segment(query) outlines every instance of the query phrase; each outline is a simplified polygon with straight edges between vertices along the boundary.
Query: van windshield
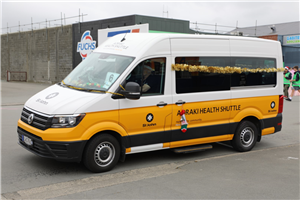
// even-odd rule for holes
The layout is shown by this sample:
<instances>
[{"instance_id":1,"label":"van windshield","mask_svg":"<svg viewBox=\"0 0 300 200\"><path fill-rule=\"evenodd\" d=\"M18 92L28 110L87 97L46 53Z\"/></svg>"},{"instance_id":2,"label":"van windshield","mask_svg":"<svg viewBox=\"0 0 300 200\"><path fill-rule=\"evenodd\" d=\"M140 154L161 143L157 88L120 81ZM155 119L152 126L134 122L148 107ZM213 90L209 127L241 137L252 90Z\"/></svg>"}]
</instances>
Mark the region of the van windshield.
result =
<instances>
[{"instance_id":1,"label":"van windshield","mask_svg":"<svg viewBox=\"0 0 300 200\"><path fill-rule=\"evenodd\" d=\"M76 67L63 81L64 84L76 88L84 90L96 90L107 91L110 87L117 79L130 64L134 59L133 57L129 57L111 54L101 53L95 53L95 52L91 54Z\"/></svg>"}]
</instances>

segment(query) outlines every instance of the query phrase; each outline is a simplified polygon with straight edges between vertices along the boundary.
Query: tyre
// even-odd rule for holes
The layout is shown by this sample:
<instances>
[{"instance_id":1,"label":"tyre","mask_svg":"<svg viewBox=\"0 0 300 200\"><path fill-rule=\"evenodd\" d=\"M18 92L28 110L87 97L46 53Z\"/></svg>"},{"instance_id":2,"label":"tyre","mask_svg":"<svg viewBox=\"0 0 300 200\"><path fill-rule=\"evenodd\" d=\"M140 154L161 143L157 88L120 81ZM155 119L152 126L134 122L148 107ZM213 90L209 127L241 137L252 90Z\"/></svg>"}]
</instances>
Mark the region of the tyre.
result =
<instances>
[{"instance_id":1,"label":"tyre","mask_svg":"<svg viewBox=\"0 0 300 200\"><path fill-rule=\"evenodd\" d=\"M238 127L232 141L232 145L234 149L241 152L250 151L255 145L257 140L258 134L258 130L256 126L253 123L249 121L243 121Z\"/></svg>"},{"instance_id":2,"label":"tyre","mask_svg":"<svg viewBox=\"0 0 300 200\"><path fill-rule=\"evenodd\" d=\"M88 143L83 156L83 162L84 164L90 171L98 173L99 172L103 172L111 170L114 166L118 163L120 155L120 147L119 143L116 138L111 135L107 134L100 134L94 138Z\"/></svg>"}]
</instances>

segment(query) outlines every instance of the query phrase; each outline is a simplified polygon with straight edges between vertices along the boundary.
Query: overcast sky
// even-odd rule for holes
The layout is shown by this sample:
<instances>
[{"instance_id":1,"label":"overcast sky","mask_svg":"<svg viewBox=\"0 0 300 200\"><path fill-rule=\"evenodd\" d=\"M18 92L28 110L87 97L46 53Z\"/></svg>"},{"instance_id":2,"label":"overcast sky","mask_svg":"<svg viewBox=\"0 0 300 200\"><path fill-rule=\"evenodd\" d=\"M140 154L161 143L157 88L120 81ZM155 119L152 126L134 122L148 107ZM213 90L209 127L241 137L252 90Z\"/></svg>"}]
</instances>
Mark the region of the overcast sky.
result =
<instances>
[{"instance_id":1,"label":"overcast sky","mask_svg":"<svg viewBox=\"0 0 300 200\"><path fill-rule=\"evenodd\" d=\"M26 24L30 24L32 19L33 23L49 20L60 19L61 15L64 17L78 16L79 12L87 15L83 17L83 21L90 21L117 17L136 14L150 16L187 20L193 22L222 26L230 26L230 28L222 27L218 27L219 31L228 31L234 29L235 26L244 27L255 26L257 20L257 25L269 25L287 22L299 21L299 0L284 0L280 1L268 0L251 0L253 1L237 0L226 1L222 0L216 1L215 0L207 1L200 0L196 1L155 1L151 0L145 1L139 1L135 0L129 1L124 0L114 1L115 0L107 1L50 1L43 0L35 1L21 0L17 1L11 0L1 0L1 27L2 33L6 33L7 22L9 27ZM206 26L198 24L198 28L202 30L214 29L214 26ZM70 24L78 21L78 17L66 20L66 24ZM50 22L50 27L60 25L61 20ZM41 24L35 24L34 27L36 29L45 27L45 23ZM21 30L26 31L31 29L31 26L21 26ZM17 27L15 28L10 28L9 32L15 32L20 29ZM196 27L193 24L191 28Z\"/></svg>"}]
</instances>

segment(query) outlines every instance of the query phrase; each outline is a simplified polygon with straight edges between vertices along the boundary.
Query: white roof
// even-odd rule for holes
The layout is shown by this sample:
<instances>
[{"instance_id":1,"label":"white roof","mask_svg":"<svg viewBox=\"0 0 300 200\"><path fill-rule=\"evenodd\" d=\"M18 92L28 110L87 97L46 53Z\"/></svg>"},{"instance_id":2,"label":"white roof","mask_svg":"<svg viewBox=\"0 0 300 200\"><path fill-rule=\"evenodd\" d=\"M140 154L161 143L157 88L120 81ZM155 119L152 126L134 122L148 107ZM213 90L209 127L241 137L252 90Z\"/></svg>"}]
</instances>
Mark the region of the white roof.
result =
<instances>
[{"instance_id":1,"label":"white roof","mask_svg":"<svg viewBox=\"0 0 300 200\"><path fill-rule=\"evenodd\" d=\"M150 48L151 52L148 53L152 55L158 54L163 55L161 54L166 54L166 55L170 54L170 39L205 39L228 40L232 40L255 41L259 41L267 43L273 43L278 41L268 40L257 38L234 36L207 35L178 34L169 34L147 33L129 33L127 34L120 34L113 37L107 40L97 48L94 52L104 52L108 53L124 55L129 56L133 56L135 57L141 55L146 56L144 55Z\"/></svg>"}]
</instances>

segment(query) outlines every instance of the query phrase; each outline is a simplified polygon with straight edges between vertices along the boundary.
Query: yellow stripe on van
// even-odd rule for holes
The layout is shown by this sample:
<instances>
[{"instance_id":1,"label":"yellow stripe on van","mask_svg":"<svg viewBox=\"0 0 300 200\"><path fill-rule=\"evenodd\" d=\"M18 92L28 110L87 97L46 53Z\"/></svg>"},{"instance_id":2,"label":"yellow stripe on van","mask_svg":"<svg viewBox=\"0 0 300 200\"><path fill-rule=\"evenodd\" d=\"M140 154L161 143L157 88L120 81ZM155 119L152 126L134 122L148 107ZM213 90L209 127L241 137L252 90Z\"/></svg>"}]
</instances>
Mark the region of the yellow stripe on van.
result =
<instances>
[{"instance_id":1,"label":"yellow stripe on van","mask_svg":"<svg viewBox=\"0 0 300 200\"><path fill-rule=\"evenodd\" d=\"M163 148L169 148L170 147L170 143L163 143Z\"/></svg>"},{"instance_id":2,"label":"yellow stripe on van","mask_svg":"<svg viewBox=\"0 0 300 200\"><path fill-rule=\"evenodd\" d=\"M170 148L175 148L179 147L195 145L199 144L212 143L216 142L232 140L234 135L233 134L230 134L226 135L216 136L203 138L195 139L181 141L171 142L170 144Z\"/></svg>"},{"instance_id":3,"label":"yellow stripe on van","mask_svg":"<svg viewBox=\"0 0 300 200\"><path fill-rule=\"evenodd\" d=\"M131 152L131 148L126 148L125 154L126 153L130 153Z\"/></svg>"},{"instance_id":4,"label":"yellow stripe on van","mask_svg":"<svg viewBox=\"0 0 300 200\"><path fill-rule=\"evenodd\" d=\"M273 127L269 127L271 128L266 128L262 130L262 135L261 133L262 136L274 133L275 132L275 128Z\"/></svg>"}]
</instances>

